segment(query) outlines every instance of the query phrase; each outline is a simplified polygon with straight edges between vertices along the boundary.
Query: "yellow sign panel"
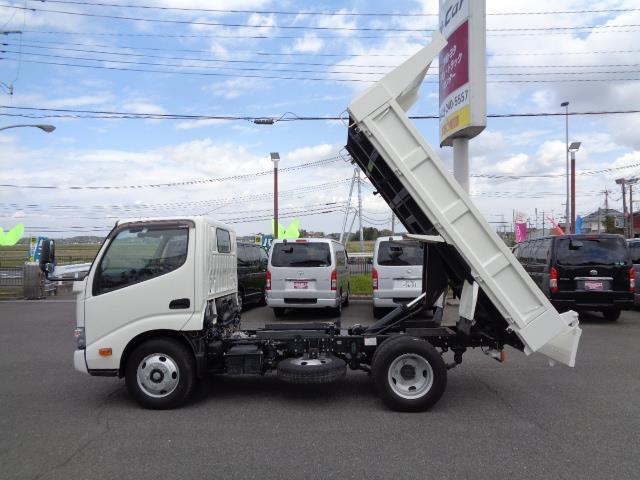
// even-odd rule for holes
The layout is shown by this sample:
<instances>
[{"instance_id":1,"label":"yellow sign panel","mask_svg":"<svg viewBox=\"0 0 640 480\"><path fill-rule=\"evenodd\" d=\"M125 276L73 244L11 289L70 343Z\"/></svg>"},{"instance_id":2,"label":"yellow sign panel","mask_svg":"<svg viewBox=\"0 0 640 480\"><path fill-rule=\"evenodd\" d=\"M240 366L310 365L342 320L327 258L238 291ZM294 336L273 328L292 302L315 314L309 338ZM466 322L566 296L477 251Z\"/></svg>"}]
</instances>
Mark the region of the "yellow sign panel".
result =
<instances>
[{"instance_id":1,"label":"yellow sign panel","mask_svg":"<svg viewBox=\"0 0 640 480\"><path fill-rule=\"evenodd\" d=\"M254 243L258 245L262 245L262 235L255 235L254 239Z\"/></svg>"},{"instance_id":2,"label":"yellow sign panel","mask_svg":"<svg viewBox=\"0 0 640 480\"><path fill-rule=\"evenodd\" d=\"M453 112L441 122L441 127L440 138L444 139L448 137L452 134L470 125L471 124L470 113L470 106L468 105L458 110Z\"/></svg>"}]
</instances>

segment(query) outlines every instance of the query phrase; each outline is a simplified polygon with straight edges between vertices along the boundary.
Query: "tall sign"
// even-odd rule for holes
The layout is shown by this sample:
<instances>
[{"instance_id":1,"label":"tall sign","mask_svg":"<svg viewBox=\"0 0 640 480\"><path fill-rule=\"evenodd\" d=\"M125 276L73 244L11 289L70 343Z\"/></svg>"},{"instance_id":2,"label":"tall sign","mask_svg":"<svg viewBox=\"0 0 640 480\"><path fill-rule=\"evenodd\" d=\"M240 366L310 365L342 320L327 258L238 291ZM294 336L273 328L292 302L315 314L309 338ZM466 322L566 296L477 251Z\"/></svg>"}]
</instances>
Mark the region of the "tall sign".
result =
<instances>
[{"instance_id":1,"label":"tall sign","mask_svg":"<svg viewBox=\"0 0 640 480\"><path fill-rule=\"evenodd\" d=\"M440 5L440 30L448 42L439 57L439 96L440 140L441 146L452 146L454 138L472 138L479 134L486 126L486 37L485 0L443 0Z\"/></svg>"}]
</instances>

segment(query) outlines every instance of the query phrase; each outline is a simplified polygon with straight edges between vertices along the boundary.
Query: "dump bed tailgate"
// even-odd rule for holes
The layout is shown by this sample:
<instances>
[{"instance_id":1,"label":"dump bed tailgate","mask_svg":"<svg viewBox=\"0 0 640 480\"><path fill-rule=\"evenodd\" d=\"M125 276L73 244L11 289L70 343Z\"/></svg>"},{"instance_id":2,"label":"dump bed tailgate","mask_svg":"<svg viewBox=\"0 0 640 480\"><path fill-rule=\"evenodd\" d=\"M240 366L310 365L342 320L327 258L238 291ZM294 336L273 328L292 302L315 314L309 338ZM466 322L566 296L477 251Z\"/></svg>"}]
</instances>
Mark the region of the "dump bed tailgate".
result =
<instances>
[{"instance_id":1,"label":"dump bed tailgate","mask_svg":"<svg viewBox=\"0 0 640 480\"><path fill-rule=\"evenodd\" d=\"M581 332L575 312L559 314L486 221L466 193L449 172L405 113L416 100L418 90L430 63L445 44L443 37L435 33L431 44L425 47L353 101L348 108L350 117L348 151L411 233L426 234L434 228L447 244L440 249L444 262L451 264L450 274L456 282L477 282L482 292L478 302L485 303L483 313L492 312L492 321L515 333L521 341L525 353L540 352L557 361L573 366ZM479 315L475 320L479 323L491 321Z\"/></svg>"}]
</instances>

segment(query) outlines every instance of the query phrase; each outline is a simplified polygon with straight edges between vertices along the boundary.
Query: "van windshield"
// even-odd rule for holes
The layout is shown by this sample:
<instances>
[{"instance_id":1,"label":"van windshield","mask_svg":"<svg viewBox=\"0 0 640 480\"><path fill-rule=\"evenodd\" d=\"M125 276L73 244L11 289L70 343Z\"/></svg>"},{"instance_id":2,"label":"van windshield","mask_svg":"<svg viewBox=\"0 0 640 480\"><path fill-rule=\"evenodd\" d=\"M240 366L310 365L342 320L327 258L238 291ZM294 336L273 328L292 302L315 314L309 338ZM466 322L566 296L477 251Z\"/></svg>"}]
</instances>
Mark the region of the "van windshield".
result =
<instances>
[{"instance_id":1,"label":"van windshield","mask_svg":"<svg viewBox=\"0 0 640 480\"><path fill-rule=\"evenodd\" d=\"M316 242L308 243L293 243L279 243L274 245L271 262L272 266L277 267L326 267L331 266L331 256L329 244Z\"/></svg>"},{"instance_id":2,"label":"van windshield","mask_svg":"<svg viewBox=\"0 0 640 480\"><path fill-rule=\"evenodd\" d=\"M588 265L625 265L627 262L627 251L623 238L577 238L572 241L569 239L559 239L557 253L557 263L563 265L571 266Z\"/></svg>"},{"instance_id":3,"label":"van windshield","mask_svg":"<svg viewBox=\"0 0 640 480\"><path fill-rule=\"evenodd\" d=\"M423 250L418 242L412 241L404 241L383 241L379 244L377 261L378 265L387 266L395 266L422 265L423 261Z\"/></svg>"}]
</instances>

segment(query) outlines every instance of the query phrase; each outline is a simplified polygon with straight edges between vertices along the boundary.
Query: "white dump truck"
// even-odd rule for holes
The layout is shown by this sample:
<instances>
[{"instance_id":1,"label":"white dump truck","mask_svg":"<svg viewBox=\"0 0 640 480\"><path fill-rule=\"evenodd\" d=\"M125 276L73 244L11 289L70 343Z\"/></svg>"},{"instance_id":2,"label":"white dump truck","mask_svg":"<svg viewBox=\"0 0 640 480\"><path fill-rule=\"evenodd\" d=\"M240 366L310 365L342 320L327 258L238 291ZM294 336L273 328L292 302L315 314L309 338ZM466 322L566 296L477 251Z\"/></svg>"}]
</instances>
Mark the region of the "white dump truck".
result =
<instances>
[{"instance_id":1,"label":"white dump truck","mask_svg":"<svg viewBox=\"0 0 640 480\"><path fill-rule=\"evenodd\" d=\"M268 324L257 330L242 330L238 311L235 240L232 228L205 217L152 218L119 221L105 240L88 273L76 274L77 314L75 369L92 375L124 377L129 392L144 408L175 408L187 400L199 378L209 374L252 375L275 371L281 380L292 383L328 383L345 376L347 367L370 373L381 398L390 408L403 411L422 411L434 405L446 390L447 370L461 363L465 350L478 346L499 360L506 345L530 354L537 352L554 361L573 367L581 333L575 312L558 313L485 220L405 114L415 100L430 63L446 42L436 33L432 42L386 76L349 105L347 150L351 161L358 164L413 238L425 243L422 294L370 325L342 328L338 322L286 324ZM454 327L441 326L443 295L449 288L460 298L459 319ZM55 278L54 244L50 243L43 248L42 269ZM415 313L435 307L435 315L426 321ZM445 362L446 353L453 361Z\"/></svg>"}]
</instances>

